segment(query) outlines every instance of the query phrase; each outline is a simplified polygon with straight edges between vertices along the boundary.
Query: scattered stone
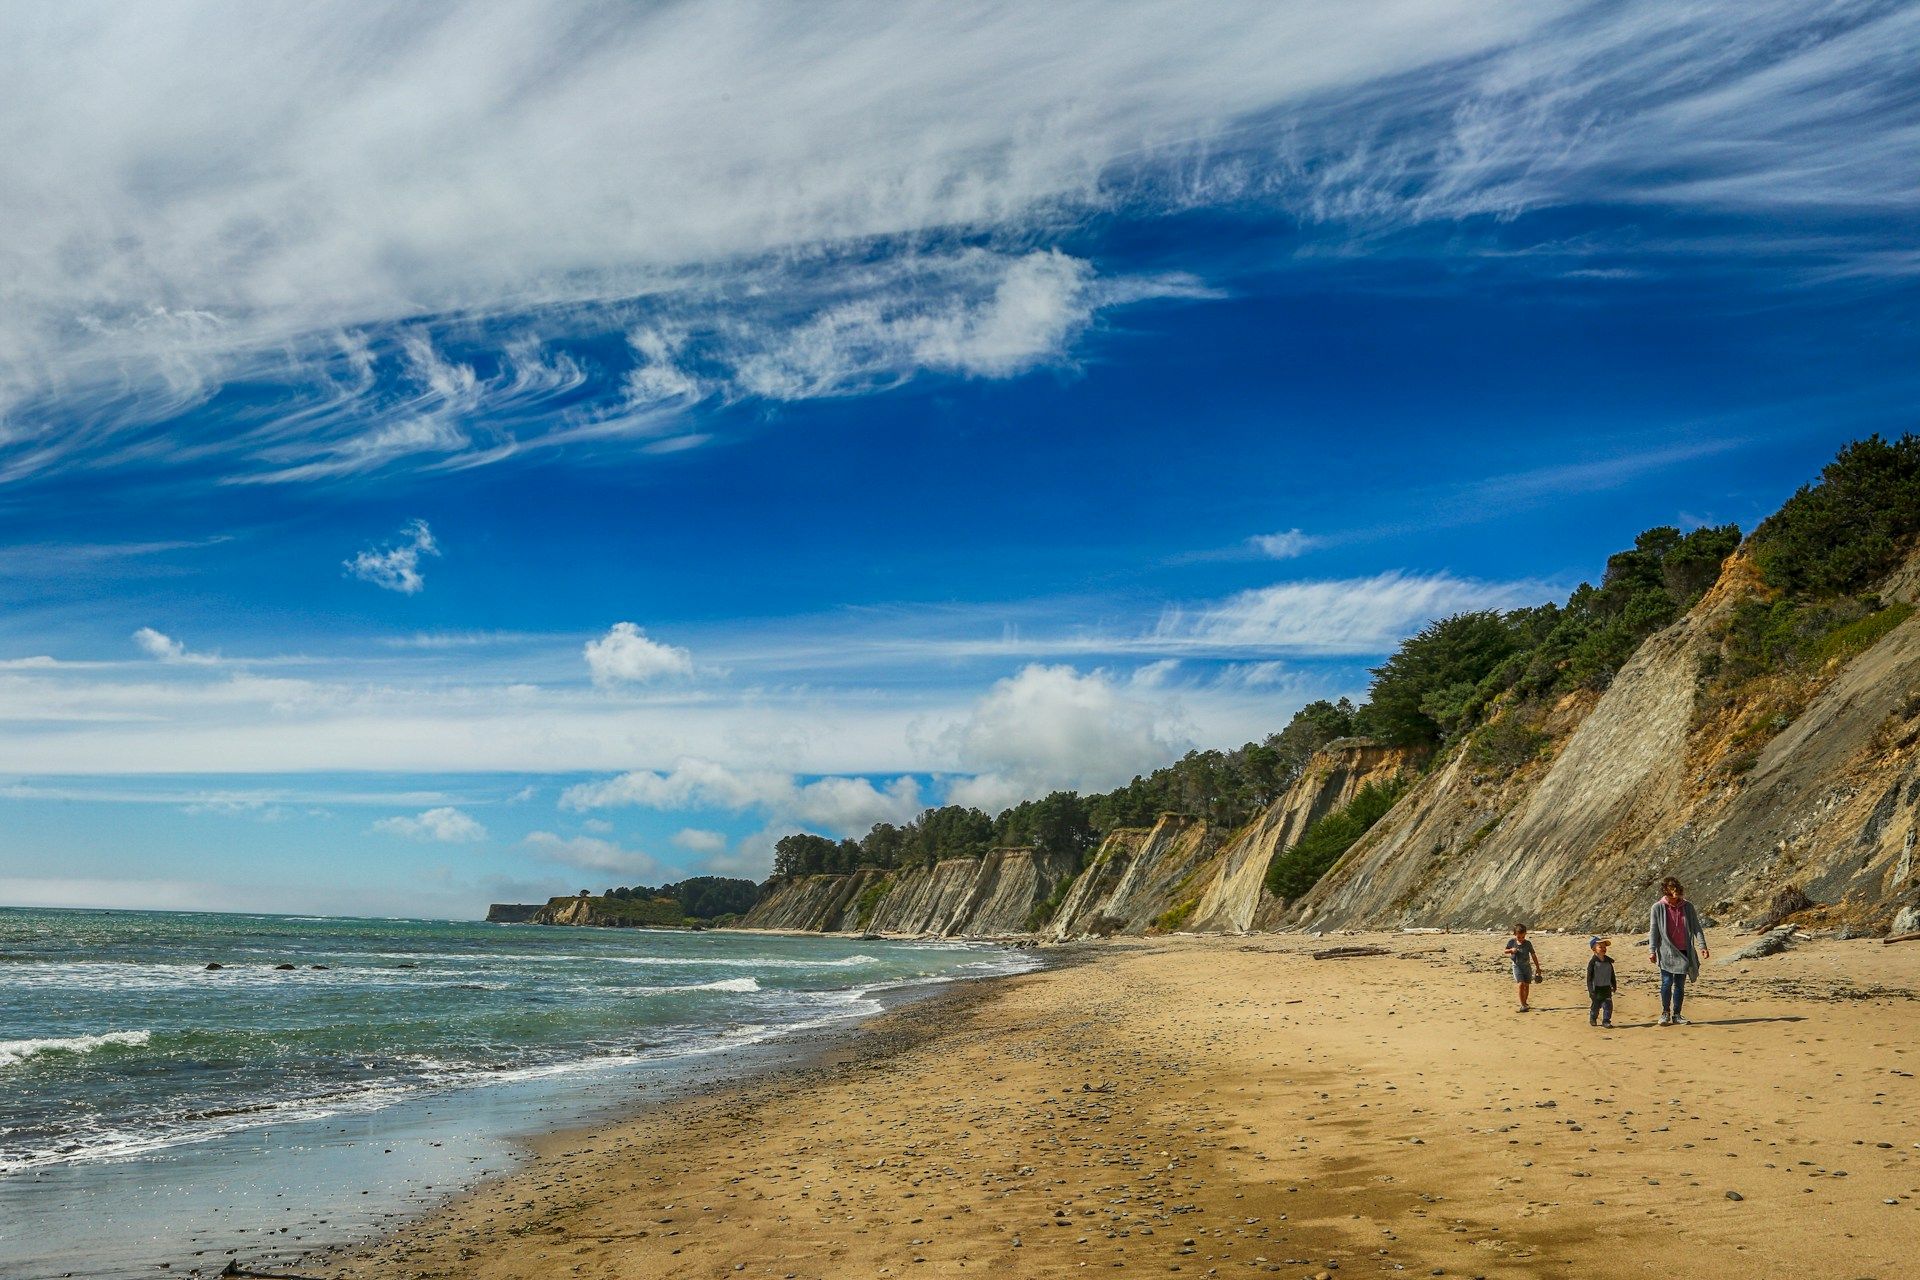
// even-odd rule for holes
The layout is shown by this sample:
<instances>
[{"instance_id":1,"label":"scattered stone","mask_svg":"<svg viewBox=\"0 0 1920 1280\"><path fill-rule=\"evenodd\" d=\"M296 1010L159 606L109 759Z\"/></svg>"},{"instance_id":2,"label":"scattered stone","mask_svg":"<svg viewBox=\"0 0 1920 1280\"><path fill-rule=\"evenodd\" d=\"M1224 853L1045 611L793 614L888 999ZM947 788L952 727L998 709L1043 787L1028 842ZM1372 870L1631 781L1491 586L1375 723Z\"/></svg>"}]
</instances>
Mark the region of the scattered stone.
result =
<instances>
[{"instance_id":1,"label":"scattered stone","mask_svg":"<svg viewBox=\"0 0 1920 1280\"><path fill-rule=\"evenodd\" d=\"M1744 1196L1737 1191L1729 1190L1725 1192L1725 1197L1732 1201L1744 1201Z\"/></svg>"}]
</instances>

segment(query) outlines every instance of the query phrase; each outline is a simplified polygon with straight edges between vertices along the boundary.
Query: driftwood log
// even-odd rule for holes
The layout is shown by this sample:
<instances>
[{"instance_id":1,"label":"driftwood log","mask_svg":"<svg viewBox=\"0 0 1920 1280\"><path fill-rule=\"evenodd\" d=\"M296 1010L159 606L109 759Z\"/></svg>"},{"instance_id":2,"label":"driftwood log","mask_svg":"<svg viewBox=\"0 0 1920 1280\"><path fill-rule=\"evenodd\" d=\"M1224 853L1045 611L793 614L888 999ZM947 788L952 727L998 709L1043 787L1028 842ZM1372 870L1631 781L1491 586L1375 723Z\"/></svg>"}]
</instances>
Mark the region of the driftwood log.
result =
<instances>
[{"instance_id":1,"label":"driftwood log","mask_svg":"<svg viewBox=\"0 0 1920 1280\"><path fill-rule=\"evenodd\" d=\"M1884 945L1902 942L1920 941L1920 931L1914 931L1890 936L1882 940Z\"/></svg>"},{"instance_id":2,"label":"driftwood log","mask_svg":"<svg viewBox=\"0 0 1920 1280\"><path fill-rule=\"evenodd\" d=\"M1340 946L1312 952L1312 958L1318 960L1356 958L1361 957L1386 955L1393 954L1386 948L1375 946Z\"/></svg>"}]
</instances>

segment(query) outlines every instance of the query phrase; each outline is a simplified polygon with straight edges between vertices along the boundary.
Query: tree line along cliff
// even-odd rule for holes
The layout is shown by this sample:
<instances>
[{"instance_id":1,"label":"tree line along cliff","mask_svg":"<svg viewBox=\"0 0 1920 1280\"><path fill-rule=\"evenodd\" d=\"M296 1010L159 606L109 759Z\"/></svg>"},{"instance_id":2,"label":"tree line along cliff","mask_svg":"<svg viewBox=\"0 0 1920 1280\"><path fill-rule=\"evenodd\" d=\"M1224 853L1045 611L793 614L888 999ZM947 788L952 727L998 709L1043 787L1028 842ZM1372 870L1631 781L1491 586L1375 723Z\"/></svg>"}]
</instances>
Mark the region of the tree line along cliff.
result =
<instances>
[{"instance_id":1,"label":"tree line along cliff","mask_svg":"<svg viewBox=\"0 0 1920 1280\"><path fill-rule=\"evenodd\" d=\"M1648 529L1562 604L1436 619L1376 667L1365 703L1315 702L1277 734L1232 751L1197 752L1103 796L1058 792L992 816L952 805L850 841L797 832L779 842L775 875L742 923L765 927L979 936L1031 933L1061 939L1118 933L1396 925L1633 927L1657 877L1676 873L1713 916L1758 923L1787 904L1809 921L1884 932L1898 913L1920 910L1915 844L1920 815L1920 563L1920 437L1856 441L1746 538L1734 526Z\"/></svg>"}]
</instances>

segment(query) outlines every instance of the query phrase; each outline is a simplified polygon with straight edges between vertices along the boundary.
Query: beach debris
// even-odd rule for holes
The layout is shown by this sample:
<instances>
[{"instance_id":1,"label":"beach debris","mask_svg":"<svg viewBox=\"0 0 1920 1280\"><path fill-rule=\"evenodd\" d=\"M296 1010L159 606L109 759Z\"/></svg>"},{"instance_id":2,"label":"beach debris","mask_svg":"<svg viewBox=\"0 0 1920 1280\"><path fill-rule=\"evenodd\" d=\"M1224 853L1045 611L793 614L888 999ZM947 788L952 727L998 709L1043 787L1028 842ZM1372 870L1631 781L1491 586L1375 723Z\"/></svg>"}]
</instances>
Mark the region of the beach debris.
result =
<instances>
[{"instance_id":1,"label":"beach debris","mask_svg":"<svg viewBox=\"0 0 1920 1280\"><path fill-rule=\"evenodd\" d=\"M1816 905L1799 885L1788 884L1776 891L1760 908L1754 924L1754 932L1764 932L1772 930L1783 923L1789 916Z\"/></svg>"},{"instance_id":2,"label":"beach debris","mask_svg":"<svg viewBox=\"0 0 1920 1280\"><path fill-rule=\"evenodd\" d=\"M1785 951L1795 939L1795 925L1781 925L1734 954L1730 960L1739 961L1763 958Z\"/></svg>"},{"instance_id":3,"label":"beach debris","mask_svg":"<svg viewBox=\"0 0 1920 1280\"><path fill-rule=\"evenodd\" d=\"M1357 958L1361 957L1389 955L1391 950L1383 947L1367 945L1353 945L1328 948L1311 953L1312 958L1316 960Z\"/></svg>"},{"instance_id":4,"label":"beach debris","mask_svg":"<svg viewBox=\"0 0 1920 1280\"><path fill-rule=\"evenodd\" d=\"M1920 931L1913 931L1889 936L1882 940L1883 945L1920 940Z\"/></svg>"}]
</instances>

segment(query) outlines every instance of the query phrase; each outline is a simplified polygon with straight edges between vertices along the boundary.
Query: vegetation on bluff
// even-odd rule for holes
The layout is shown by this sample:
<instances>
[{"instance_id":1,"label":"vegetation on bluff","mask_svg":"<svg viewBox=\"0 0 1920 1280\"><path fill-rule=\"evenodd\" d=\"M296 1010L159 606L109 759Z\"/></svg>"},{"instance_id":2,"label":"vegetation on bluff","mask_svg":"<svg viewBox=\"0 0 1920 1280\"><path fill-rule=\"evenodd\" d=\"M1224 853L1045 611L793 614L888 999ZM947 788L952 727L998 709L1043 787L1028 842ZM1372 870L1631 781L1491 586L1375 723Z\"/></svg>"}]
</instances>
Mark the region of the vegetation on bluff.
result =
<instances>
[{"instance_id":1,"label":"vegetation on bluff","mask_svg":"<svg viewBox=\"0 0 1920 1280\"><path fill-rule=\"evenodd\" d=\"M749 879L709 876L698 876L656 887L638 886L607 889L596 901L596 910L640 924L676 925L691 921L710 921L747 913L760 899L762 887Z\"/></svg>"},{"instance_id":2,"label":"vegetation on bluff","mask_svg":"<svg viewBox=\"0 0 1920 1280\"><path fill-rule=\"evenodd\" d=\"M1347 805L1313 822L1296 843L1275 854L1268 867L1265 882L1268 892L1281 899L1294 899L1307 892L1370 828L1383 818L1407 787L1409 781L1403 776L1383 783L1371 782L1362 787Z\"/></svg>"}]
</instances>

